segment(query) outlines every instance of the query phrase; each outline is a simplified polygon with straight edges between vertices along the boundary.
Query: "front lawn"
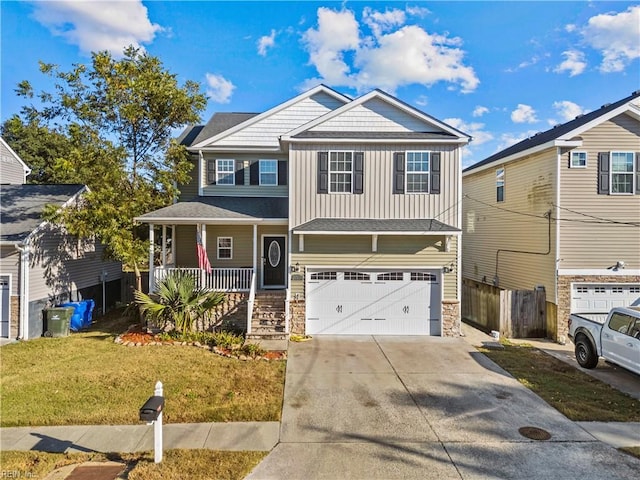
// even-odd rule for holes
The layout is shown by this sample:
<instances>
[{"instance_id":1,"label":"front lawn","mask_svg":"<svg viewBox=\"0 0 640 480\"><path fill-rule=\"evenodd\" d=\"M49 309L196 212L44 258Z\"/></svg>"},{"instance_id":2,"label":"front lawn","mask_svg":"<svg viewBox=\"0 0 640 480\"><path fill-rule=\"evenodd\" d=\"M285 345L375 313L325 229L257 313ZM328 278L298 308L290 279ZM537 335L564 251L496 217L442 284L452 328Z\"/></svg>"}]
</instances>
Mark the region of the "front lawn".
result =
<instances>
[{"instance_id":1,"label":"front lawn","mask_svg":"<svg viewBox=\"0 0 640 480\"><path fill-rule=\"evenodd\" d=\"M131 347L115 344L113 339L133 321L124 319L116 312L100 320L87 332L75 333L65 338L42 338L3 346L0 350L0 382L2 386L0 409L0 427L17 426L103 424L137 424L139 408L153 392L156 381L163 382L165 399L164 422L169 423L243 421L279 421L284 387L285 361L244 361L222 357L204 349L187 346L155 346Z\"/></svg>"}]
</instances>

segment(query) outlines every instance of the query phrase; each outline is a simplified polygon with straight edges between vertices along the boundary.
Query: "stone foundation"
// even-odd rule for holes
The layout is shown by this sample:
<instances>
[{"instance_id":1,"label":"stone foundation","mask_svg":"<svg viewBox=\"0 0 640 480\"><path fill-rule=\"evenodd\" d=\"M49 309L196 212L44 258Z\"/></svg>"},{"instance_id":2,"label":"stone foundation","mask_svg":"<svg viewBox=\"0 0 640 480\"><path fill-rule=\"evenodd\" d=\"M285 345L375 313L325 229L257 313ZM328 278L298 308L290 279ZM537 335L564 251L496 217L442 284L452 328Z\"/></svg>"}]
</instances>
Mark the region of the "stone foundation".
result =
<instances>
[{"instance_id":1,"label":"stone foundation","mask_svg":"<svg viewBox=\"0 0 640 480\"><path fill-rule=\"evenodd\" d=\"M455 337L460 336L461 330L461 315L460 300L445 300L442 301L442 337Z\"/></svg>"},{"instance_id":2,"label":"stone foundation","mask_svg":"<svg viewBox=\"0 0 640 480\"><path fill-rule=\"evenodd\" d=\"M248 293L226 293L224 302L216 306L212 314L205 318L198 319L194 328L198 331L213 331L215 328L220 327L236 331L246 331L247 319L247 309Z\"/></svg>"},{"instance_id":3,"label":"stone foundation","mask_svg":"<svg viewBox=\"0 0 640 480\"><path fill-rule=\"evenodd\" d=\"M9 338L14 339L18 338L19 332L20 306L20 300L19 296L11 296L10 301L10 327Z\"/></svg>"},{"instance_id":4,"label":"stone foundation","mask_svg":"<svg viewBox=\"0 0 640 480\"><path fill-rule=\"evenodd\" d=\"M571 284L574 283L640 283L640 276L629 275L627 276L616 275L604 276L597 276L580 275L576 276L558 276L557 318L556 337L560 343L568 337L568 323L571 307Z\"/></svg>"},{"instance_id":5,"label":"stone foundation","mask_svg":"<svg viewBox=\"0 0 640 480\"><path fill-rule=\"evenodd\" d=\"M289 308L291 317L290 318L290 333L294 334L305 335L305 300L291 300Z\"/></svg>"}]
</instances>

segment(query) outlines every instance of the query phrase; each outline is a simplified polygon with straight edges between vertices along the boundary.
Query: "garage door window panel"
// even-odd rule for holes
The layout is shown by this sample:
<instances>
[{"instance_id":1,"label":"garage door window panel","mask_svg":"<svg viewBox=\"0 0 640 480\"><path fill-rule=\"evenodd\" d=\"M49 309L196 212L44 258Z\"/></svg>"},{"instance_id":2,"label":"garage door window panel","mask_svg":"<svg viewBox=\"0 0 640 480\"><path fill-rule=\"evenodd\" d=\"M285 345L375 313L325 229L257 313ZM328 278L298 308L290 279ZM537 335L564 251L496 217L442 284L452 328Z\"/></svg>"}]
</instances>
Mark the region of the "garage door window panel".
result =
<instances>
[{"instance_id":1,"label":"garage door window panel","mask_svg":"<svg viewBox=\"0 0 640 480\"><path fill-rule=\"evenodd\" d=\"M404 278L404 273L402 272L386 272L388 273L378 274L377 276L377 280L380 281L402 281Z\"/></svg>"}]
</instances>

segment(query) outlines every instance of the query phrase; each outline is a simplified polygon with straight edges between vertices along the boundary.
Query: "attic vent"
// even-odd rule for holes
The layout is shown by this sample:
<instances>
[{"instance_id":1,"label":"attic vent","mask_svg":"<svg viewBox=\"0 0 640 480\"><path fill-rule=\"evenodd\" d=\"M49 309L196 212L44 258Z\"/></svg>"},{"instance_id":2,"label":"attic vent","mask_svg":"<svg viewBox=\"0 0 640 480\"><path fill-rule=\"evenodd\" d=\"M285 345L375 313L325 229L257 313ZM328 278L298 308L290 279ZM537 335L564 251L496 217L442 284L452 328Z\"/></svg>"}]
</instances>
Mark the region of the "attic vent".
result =
<instances>
[{"instance_id":1,"label":"attic vent","mask_svg":"<svg viewBox=\"0 0 640 480\"><path fill-rule=\"evenodd\" d=\"M581 118L583 115L584 114L580 114L576 116L575 119Z\"/></svg>"},{"instance_id":2,"label":"attic vent","mask_svg":"<svg viewBox=\"0 0 640 480\"><path fill-rule=\"evenodd\" d=\"M602 104L601 108L605 108L611 105L611 103L607 103L603 105Z\"/></svg>"},{"instance_id":3,"label":"attic vent","mask_svg":"<svg viewBox=\"0 0 640 480\"><path fill-rule=\"evenodd\" d=\"M536 132L534 135L534 137L542 134L544 132Z\"/></svg>"},{"instance_id":4,"label":"attic vent","mask_svg":"<svg viewBox=\"0 0 640 480\"><path fill-rule=\"evenodd\" d=\"M637 91L632 92L632 95L635 95L640 94L640 90L635 90Z\"/></svg>"}]
</instances>

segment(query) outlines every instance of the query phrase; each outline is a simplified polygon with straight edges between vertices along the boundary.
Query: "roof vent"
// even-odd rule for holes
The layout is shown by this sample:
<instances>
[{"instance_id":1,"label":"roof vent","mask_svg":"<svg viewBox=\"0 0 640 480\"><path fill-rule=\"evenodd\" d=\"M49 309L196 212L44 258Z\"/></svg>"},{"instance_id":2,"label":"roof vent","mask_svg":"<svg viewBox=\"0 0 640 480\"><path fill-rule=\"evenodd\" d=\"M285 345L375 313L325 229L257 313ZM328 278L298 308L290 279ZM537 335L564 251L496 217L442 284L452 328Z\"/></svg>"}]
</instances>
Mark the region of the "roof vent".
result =
<instances>
[{"instance_id":1,"label":"roof vent","mask_svg":"<svg viewBox=\"0 0 640 480\"><path fill-rule=\"evenodd\" d=\"M636 95L640 94L640 90L636 90L632 92L632 95Z\"/></svg>"},{"instance_id":2,"label":"roof vent","mask_svg":"<svg viewBox=\"0 0 640 480\"><path fill-rule=\"evenodd\" d=\"M584 114L580 114L576 116L575 119L581 118L583 115Z\"/></svg>"},{"instance_id":3,"label":"roof vent","mask_svg":"<svg viewBox=\"0 0 640 480\"><path fill-rule=\"evenodd\" d=\"M536 132L534 135L534 137L542 134L544 132Z\"/></svg>"},{"instance_id":4,"label":"roof vent","mask_svg":"<svg viewBox=\"0 0 640 480\"><path fill-rule=\"evenodd\" d=\"M605 108L611 105L611 103L607 103L603 105L602 104L601 108Z\"/></svg>"}]
</instances>

